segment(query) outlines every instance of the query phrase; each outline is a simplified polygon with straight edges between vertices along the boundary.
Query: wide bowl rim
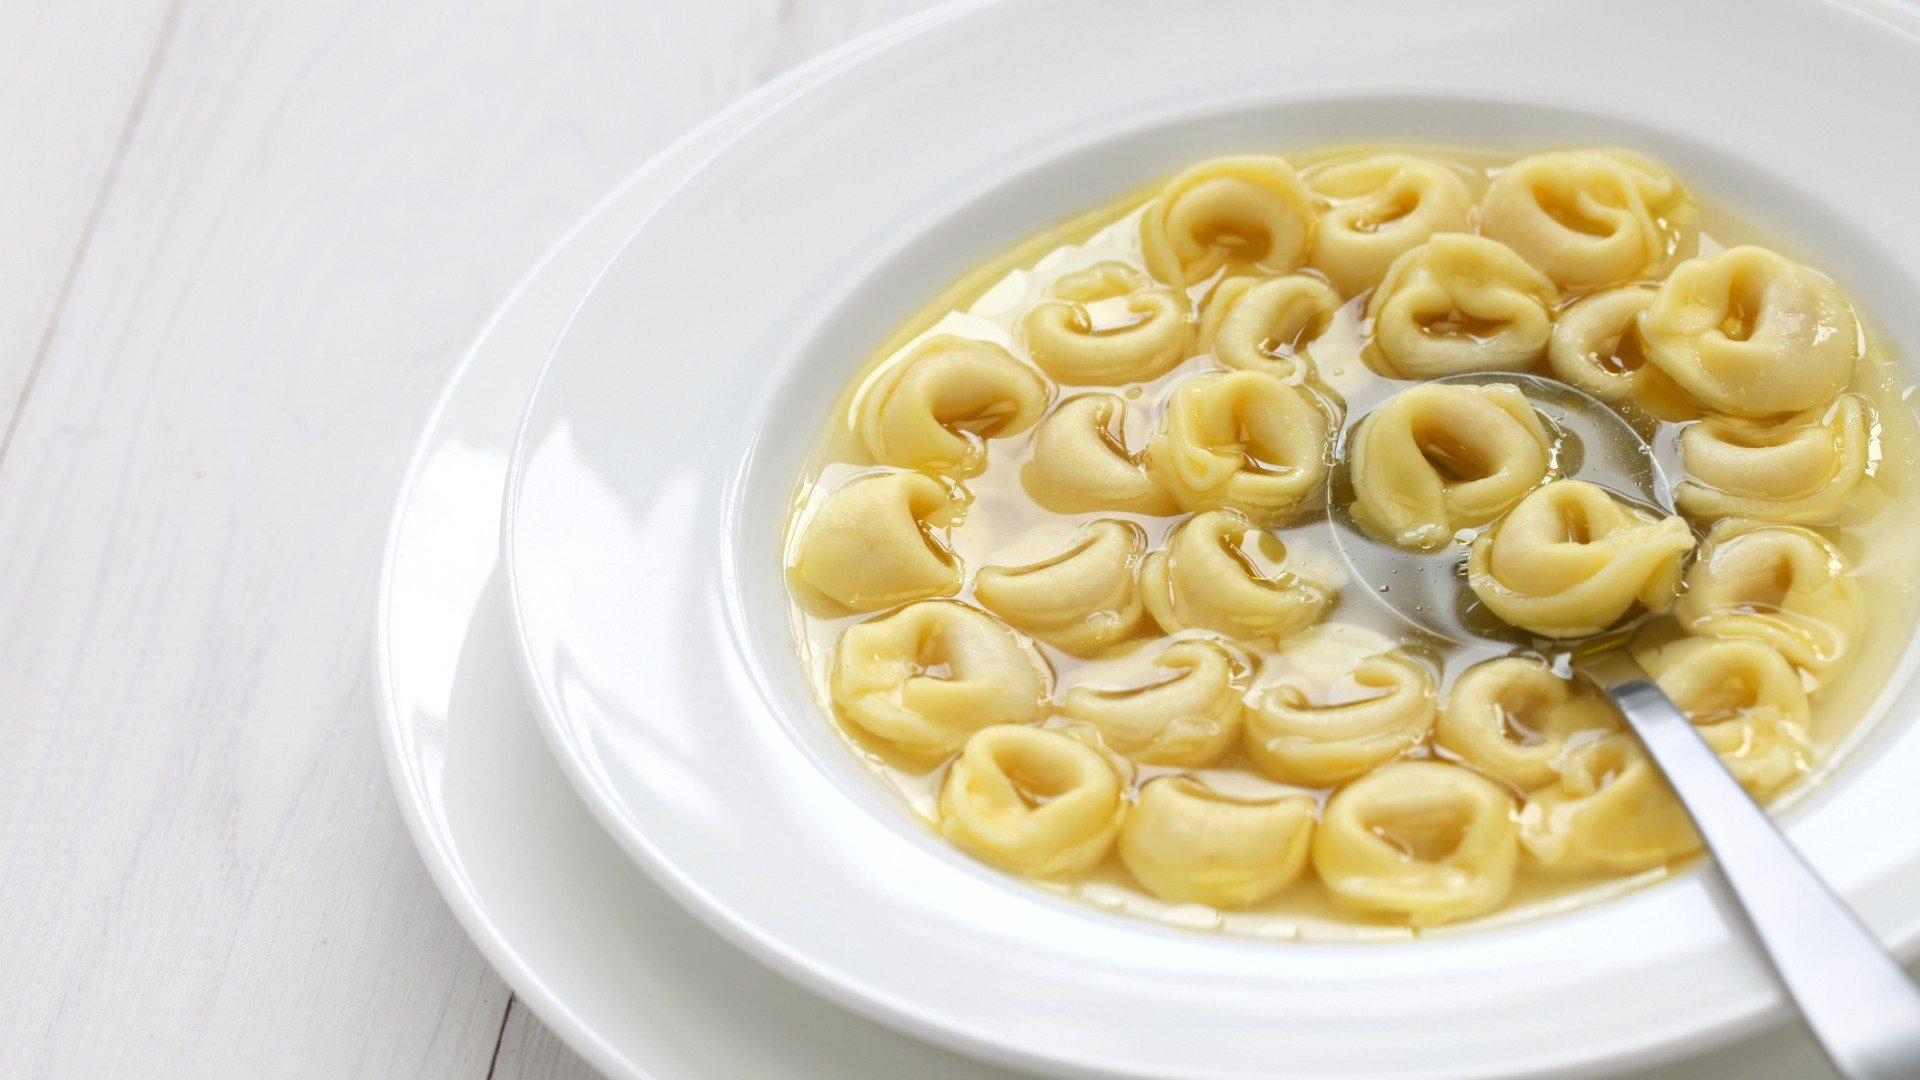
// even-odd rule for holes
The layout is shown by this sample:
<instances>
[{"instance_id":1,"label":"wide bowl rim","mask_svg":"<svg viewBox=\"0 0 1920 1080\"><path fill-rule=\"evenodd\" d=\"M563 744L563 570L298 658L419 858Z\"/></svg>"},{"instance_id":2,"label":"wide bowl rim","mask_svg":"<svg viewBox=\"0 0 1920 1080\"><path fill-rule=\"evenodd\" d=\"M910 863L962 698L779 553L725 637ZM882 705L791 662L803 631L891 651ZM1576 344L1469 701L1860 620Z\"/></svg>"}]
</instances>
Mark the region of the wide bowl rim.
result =
<instances>
[{"instance_id":1,"label":"wide bowl rim","mask_svg":"<svg viewBox=\"0 0 1920 1080\"><path fill-rule=\"evenodd\" d=\"M567 702L555 690L548 668L536 659L542 653L536 632L528 625L519 543L528 463L543 435L539 410L549 379L574 330L570 326L539 379L513 458L503 535L513 633L521 644L521 657L536 710L555 753L601 822L652 875L717 930L821 992L936 1041L1028 1065L1064 1066L1091 1075L1162 1075L1155 1072L1128 1073L1109 1062L1071 1061L1054 1054L1032 1055L975 1031L953 1027L942 1014L923 1012L873 989L837 977L785 942L756 933L739 914L709 894L675 862L658 851L609 798L605 769L569 726ZM1732 1010L1717 1023L1697 1028L1692 1041L1673 1040L1659 1048L1674 1053L1729 1031L1733 1025L1754 1022L1779 1003L1777 994L1768 994L1756 1005ZM1465 100L1452 90L1403 87L1367 92L1345 87L1340 92L1353 101L1366 100L1370 92L1381 101L1448 95ZM1230 104L1246 108L1251 98L1224 98L1185 106L1186 113L1217 112ZM1902 927L1900 945L1910 949L1920 928L1920 920ZM740 597L736 582L722 590L731 604ZM1295 92L1258 97L1268 102L1299 97ZM728 478L729 489L737 490L743 481L737 472ZM1566 1061L1542 1062L1539 1069L1566 1068ZM1618 1064L1626 1057L1615 1055L1603 1063ZM609 275L626 253L609 265ZM591 292L581 311L593 304ZM595 293L609 279L604 273Z\"/></svg>"}]
</instances>

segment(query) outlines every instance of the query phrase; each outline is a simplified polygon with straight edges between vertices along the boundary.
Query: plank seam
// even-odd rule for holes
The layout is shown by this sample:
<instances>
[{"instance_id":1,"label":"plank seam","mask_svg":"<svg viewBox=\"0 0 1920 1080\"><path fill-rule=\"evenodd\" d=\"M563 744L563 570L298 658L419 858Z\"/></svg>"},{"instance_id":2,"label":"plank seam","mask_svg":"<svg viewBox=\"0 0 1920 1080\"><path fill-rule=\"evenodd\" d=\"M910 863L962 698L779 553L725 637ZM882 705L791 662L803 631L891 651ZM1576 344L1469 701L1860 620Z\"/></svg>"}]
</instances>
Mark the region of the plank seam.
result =
<instances>
[{"instance_id":1,"label":"plank seam","mask_svg":"<svg viewBox=\"0 0 1920 1080\"><path fill-rule=\"evenodd\" d=\"M504 1036L507 1029L516 1000L517 995L510 993L502 1015L486 1074L485 1080L494 1080L499 1058L504 1041Z\"/></svg>"},{"instance_id":2,"label":"plank seam","mask_svg":"<svg viewBox=\"0 0 1920 1080\"><path fill-rule=\"evenodd\" d=\"M21 385L19 394L0 439L0 463L5 460L57 334L62 317L71 298L94 237L113 192L176 33L183 0L175 0L169 5L153 50L136 91L98 191L89 210L42 335Z\"/></svg>"}]
</instances>

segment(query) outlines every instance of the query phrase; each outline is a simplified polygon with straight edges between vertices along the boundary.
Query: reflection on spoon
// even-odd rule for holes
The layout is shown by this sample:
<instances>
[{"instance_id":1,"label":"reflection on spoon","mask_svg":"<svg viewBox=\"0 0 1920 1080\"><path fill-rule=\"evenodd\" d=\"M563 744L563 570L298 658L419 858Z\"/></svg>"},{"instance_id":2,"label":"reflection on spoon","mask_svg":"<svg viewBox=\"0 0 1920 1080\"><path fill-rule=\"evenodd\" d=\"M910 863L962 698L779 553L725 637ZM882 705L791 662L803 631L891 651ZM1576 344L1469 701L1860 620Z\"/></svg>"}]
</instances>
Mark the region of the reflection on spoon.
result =
<instances>
[{"instance_id":1,"label":"reflection on spoon","mask_svg":"<svg viewBox=\"0 0 1920 1080\"><path fill-rule=\"evenodd\" d=\"M1920 1076L1920 989L1800 856L1699 735L1694 725L1622 646L1640 620L1629 619L1592 635L1543 641L1494 617L1466 586L1464 557L1471 530L1433 553L1403 550L1373 539L1354 518L1349 439L1330 477L1327 494L1334 535L1357 580L1374 596L1416 627L1463 644L1517 645L1568 651L1576 668L1602 686L1668 779L1705 841L1770 962L1837 1070L1853 1080L1898 1080ZM1617 413L1578 390L1537 376L1491 373L1456 376L1439 382L1516 385L1551 426L1553 476L1590 481L1650 510L1672 514L1672 494L1664 471L1642 436Z\"/></svg>"},{"instance_id":2,"label":"reflection on spoon","mask_svg":"<svg viewBox=\"0 0 1920 1080\"><path fill-rule=\"evenodd\" d=\"M1427 551L1405 549L1374 538L1354 515L1356 493L1350 468L1353 436L1350 430L1333 469L1327 489L1333 536L1356 579L1389 610L1424 630L1460 644L1565 648L1498 619L1465 586L1466 551L1480 529L1463 529L1448 543ZM1596 399L1565 384L1537 376L1515 373L1472 373L1435 380L1430 385L1512 386L1521 391L1544 423L1549 439L1549 479L1581 479L1604 487L1626 501L1663 515L1672 513L1672 490L1665 471L1642 434L1617 412ZM1623 639L1641 620L1632 620L1607 632L1608 641Z\"/></svg>"}]
</instances>

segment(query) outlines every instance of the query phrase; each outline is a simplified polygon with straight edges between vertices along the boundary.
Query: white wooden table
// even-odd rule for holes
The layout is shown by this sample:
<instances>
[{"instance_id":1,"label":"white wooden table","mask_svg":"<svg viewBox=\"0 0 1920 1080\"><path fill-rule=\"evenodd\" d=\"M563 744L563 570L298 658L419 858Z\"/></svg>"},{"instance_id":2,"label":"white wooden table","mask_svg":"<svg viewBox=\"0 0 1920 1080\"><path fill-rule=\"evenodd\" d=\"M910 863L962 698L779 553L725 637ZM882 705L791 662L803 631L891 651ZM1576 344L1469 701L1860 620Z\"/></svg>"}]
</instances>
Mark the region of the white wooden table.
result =
<instances>
[{"instance_id":1,"label":"white wooden table","mask_svg":"<svg viewBox=\"0 0 1920 1080\"><path fill-rule=\"evenodd\" d=\"M0 669L0 1077L554 1077L589 1073L511 997L443 907L409 841L376 746L370 647L375 576L388 513L413 439L465 347L523 272L592 202L680 132L777 72L851 35L926 5L925 0L10 0L0 4Z\"/></svg>"}]
</instances>

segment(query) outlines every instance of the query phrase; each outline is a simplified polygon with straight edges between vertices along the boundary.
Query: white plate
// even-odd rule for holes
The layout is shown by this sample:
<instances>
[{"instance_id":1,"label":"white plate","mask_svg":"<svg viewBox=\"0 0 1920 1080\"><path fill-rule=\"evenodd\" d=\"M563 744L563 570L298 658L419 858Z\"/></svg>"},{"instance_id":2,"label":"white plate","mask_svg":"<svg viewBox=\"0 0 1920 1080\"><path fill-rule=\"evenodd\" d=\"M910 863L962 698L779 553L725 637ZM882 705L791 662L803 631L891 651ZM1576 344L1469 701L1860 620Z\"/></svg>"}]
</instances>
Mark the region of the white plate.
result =
<instances>
[{"instance_id":1,"label":"white plate","mask_svg":"<svg viewBox=\"0 0 1920 1080\"><path fill-rule=\"evenodd\" d=\"M384 569L376 650L381 672L381 732L395 788L422 857L459 920L518 996L581 1054L611 1075L659 1080L845 1080L849 1077L910 1076L942 1080L1012 1080L1012 1075L908 1039L821 1001L759 965L697 923L629 862L582 805L546 749L515 674L501 605L495 523L511 444L536 373L576 303L626 236L714 144L812 76L812 69L727 112L633 178L577 227L515 293L469 353L423 435L401 495ZM1828 1075L1810 1041L1784 1025L1744 1046L1639 1080L1805 1080Z\"/></svg>"},{"instance_id":2,"label":"white plate","mask_svg":"<svg viewBox=\"0 0 1920 1080\"><path fill-rule=\"evenodd\" d=\"M915 1076L938 1080L1013 1080L1011 1075L917 1042L819 999L786 981L705 929L647 879L601 830L553 763L522 694L502 606L496 526L512 440L537 372L576 303L626 236L720 141L825 71L905 30L903 23L800 68L713 119L624 184L564 239L492 320L444 394L408 468L386 550L375 639L383 745L398 799L424 861L454 914L517 996L584 1058L609 1075L656 1080L844 1080L849 1077Z\"/></svg>"},{"instance_id":3,"label":"white plate","mask_svg":"<svg viewBox=\"0 0 1920 1080\"><path fill-rule=\"evenodd\" d=\"M776 545L787 497L829 400L873 341L958 270L1048 223L1210 152L1382 136L1479 143L1637 142L1666 158L1712 200L1765 223L1847 283L1896 341L1920 341L1920 219L1888 177L1920 175L1920 145L1870 139L1920 95L1920 44L1888 23L1836 5L1774 1L1731 7L1645 3L1340 4L1003 3L927 29L836 73L730 142L642 226L577 312L536 393L517 447L506 521L508 583L533 696L562 766L603 824L654 877L711 924L810 986L923 1036L1007 1060L1085 1074L1216 1077L1572 1075L1707 1044L1778 1010L1778 994L1736 932L1707 873L1551 920L1405 945L1274 944L1179 933L1057 901L961 858L917 826L845 752L816 713L788 645ZM1793 816L1793 837L1875 928L1904 947L1920 934L1920 837L1891 823L1920 820L1920 731L1909 692L1840 778Z\"/></svg>"},{"instance_id":4,"label":"white plate","mask_svg":"<svg viewBox=\"0 0 1920 1080\"><path fill-rule=\"evenodd\" d=\"M424 861L460 922L518 996L579 1053L611 1075L659 1080L706 1080L717 1073L749 1080L843 1080L850 1075L988 1079L1010 1075L947 1055L827 1005L762 968L696 923L637 870L600 830L551 759L520 693L500 608L495 522L512 437L538 369L577 301L632 228L720 141L818 73L814 65L723 114L633 178L582 222L513 295L463 363L423 435L404 484L384 567L375 650L380 670L380 730L397 796ZM1639 1080L1802 1080L1829 1075L1811 1044L1793 1027L1783 1026L1735 1048Z\"/></svg>"}]
</instances>

